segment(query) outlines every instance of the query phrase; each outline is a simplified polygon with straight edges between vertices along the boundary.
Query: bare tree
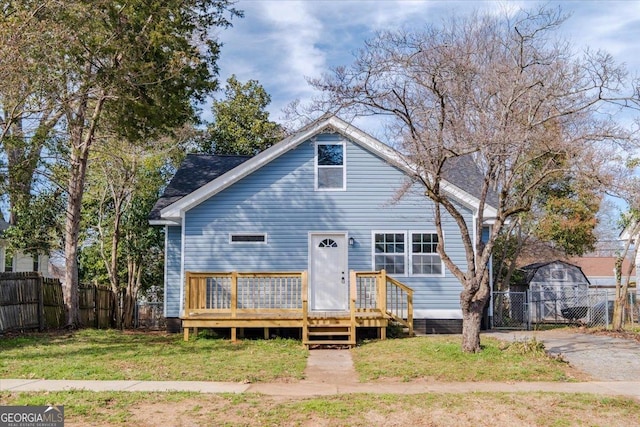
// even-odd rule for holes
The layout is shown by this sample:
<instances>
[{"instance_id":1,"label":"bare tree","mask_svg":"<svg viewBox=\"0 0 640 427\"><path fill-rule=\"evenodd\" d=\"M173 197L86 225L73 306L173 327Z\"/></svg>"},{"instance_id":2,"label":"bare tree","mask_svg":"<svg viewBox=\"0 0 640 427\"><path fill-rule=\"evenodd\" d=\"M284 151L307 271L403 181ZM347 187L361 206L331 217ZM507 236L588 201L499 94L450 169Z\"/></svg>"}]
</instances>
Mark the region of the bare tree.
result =
<instances>
[{"instance_id":1,"label":"bare tree","mask_svg":"<svg viewBox=\"0 0 640 427\"><path fill-rule=\"evenodd\" d=\"M438 251L447 267L462 285L460 298L463 320L462 350L475 353L480 350L480 327L482 312L490 296L489 265L496 238L511 218L530 209L540 187L570 171L575 174L597 171L600 158L594 149L632 137L604 110L609 107L622 108L638 101L638 93L629 89L626 72L607 53L587 51L578 56L568 44L552 38L565 19L560 10L541 9L534 11L522 11L511 17L482 16L475 14L466 18L453 18L442 26L431 26L422 31L384 31L366 43L350 67L341 67L311 83L325 94L318 107L358 115L382 114L391 117L389 130L394 131L415 172L414 179L423 184L425 194L435 203L434 215L439 241L444 242L441 223L451 217L460 231L466 257L466 265L455 265L443 244L438 246ZM446 171L464 156L472 157L482 176L473 224L466 221L464 209L447 192ZM480 230L489 226L488 239L482 240Z\"/></svg>"},{"instance_id":2,"label":"bare tree","mask_svg":"<svg viewBox=\"0 0 640 427\"><path fill-rule=\"evenodd\" d=\"M632 280L632 275L640 247L638 240L640 236L640 182L637 169L640 165L640 159L632 158L626 161L618 159L617 165L610 165L609 169L610 181L609 190L611 194L624 202L628 209L622 215L621 222L624 229L621 234L622 246L616 251L615 270L615 295L612 322L612 329L621 330L625 323L625 310L629 309L628 291ZM628 261L625 267L625 260Z\"/></svg>"}]
</instances>

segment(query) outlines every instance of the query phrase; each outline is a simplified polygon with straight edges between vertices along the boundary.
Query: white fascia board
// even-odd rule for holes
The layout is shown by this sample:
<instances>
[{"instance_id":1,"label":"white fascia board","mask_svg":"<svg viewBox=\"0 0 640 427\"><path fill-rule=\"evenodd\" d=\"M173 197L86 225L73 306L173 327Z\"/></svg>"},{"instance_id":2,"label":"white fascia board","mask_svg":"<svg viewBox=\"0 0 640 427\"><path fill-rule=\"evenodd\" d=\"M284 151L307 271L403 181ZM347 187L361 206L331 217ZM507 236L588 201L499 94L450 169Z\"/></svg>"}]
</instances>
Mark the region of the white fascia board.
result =
<instances>
[{"instance_id":1,"label":"white fascia board","mask_svg":"<svg viewBox=\"0 0 640 427\"><path fill-rule=\"evenodd\" d=\"M369 135L357 128L340 119L336 119L336 123L332 123L333 127L346 137L352 141L368 150L377 154L389 163L410 174L415 172L406 158L396 150Z\"/></svg>"},{"instance_id":2,"label":"white fascia board","mask_svg":"<svg viewBox=\"0 0 640 427\"><path fill-rule=\"evenodd\" d=\"M473 196L465 191L447 181L442 181L442 188L453 197L470 208L477 213L480 201L477 197ZM483 224L492 224L497 216L497 210L493 207L485 203L483 214Z\"/></svg>"},{"instance_id":3,"label":"white fascia board","mask_svg":"<svg viewBox=\"0 0 640 427\"><path fill-rule=\"evenodd\" d=\"M332 120L328 119L317 123L291 136L272 146L238 166L163 209L161 212L161 218L178 218L182 217L182 213L192 208L212 196L225 189L246 176L310 138L320 130L329 125Z\"/></svg>"},{"instance_id":4,"label":"white fascia board","mask_svg":"<svg viewBox=\"0 0 640 427\"><path fill-rule=\"evenodd\" d=\"M180 226L181 222L180 218L176 218L172 219L166 218L167 219L155 220L149 220L149 225L156 226Z\"/></svg>"}]
</instances>

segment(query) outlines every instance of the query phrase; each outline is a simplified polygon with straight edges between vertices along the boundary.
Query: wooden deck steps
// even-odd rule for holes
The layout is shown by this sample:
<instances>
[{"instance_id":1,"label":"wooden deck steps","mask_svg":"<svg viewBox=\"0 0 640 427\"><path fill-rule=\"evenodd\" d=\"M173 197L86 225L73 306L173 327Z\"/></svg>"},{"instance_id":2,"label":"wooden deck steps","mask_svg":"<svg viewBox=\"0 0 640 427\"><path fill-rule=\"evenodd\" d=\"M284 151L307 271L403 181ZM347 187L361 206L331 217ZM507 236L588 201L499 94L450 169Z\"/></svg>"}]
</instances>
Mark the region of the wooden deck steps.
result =
<instances>
[{"instance_id":1,"label":"wooden deck steps","mask_svg":"<svg viewBox=\"0 0 640 427\"><path fill-rule=\"evenodd\" d=\"M339 319L333 319L333 322L329 323L325 319L321 322L315 324L312 319L303 331L303 344L308 347L311 346L329 346L342 345L351 347L356 345L355 334L355 330L356 326L345 320Z\"/></svg>"}]
</instances>

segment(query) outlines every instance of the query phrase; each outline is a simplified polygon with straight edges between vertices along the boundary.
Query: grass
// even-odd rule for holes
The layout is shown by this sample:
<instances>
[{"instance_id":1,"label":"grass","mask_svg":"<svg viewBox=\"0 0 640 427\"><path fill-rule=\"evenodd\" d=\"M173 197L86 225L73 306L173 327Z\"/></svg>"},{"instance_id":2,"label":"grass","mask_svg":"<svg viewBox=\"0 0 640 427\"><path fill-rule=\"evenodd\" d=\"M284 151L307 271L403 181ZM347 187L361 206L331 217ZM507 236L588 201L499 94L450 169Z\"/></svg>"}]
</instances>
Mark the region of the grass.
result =
<instances>
[{"instance_id":1,"label":"grass","mask_svg":"<svg viewBox=\"0 0 640 427\"><path fill-rule=\"evenodd\" d=\"M0 378L86 379L107 380L184 380L252 382L287 381L302 379L308 353L298 341L281 339L269 340L246 340L235 344L227 340L200 337L185 343L181 335L129 333L112 330L90 330L86 329L70 334L35 334L12 338L0 338Z\"/></svg>"},{"instance_id":2,"label":"grass","mask_svg":"<svg viewBox=\"0 0 640 427\"><path fill-rule=\"evenodd\" d=\"M462 353L460 346L460 336L445 336L441 335L394 340L369 342L353 350L353 359L361 381L371 381L387 379L397 379L408 381L422 378L434 381L450 382L475 381L569 381L574 380L577 374L565 363L547 356L541 343L534 341L507 343L488 337L482 337L482 352L474 354Z\"/></svg>"},{"instance_id":3,"label":"grass","mask_svg":"<svg viewBox=\"0 0 640 427\"><path fill-rule=\"evenodd\" d=\"M58 334L34 334L18 337L0 339L0 378L86 379L105 380L187 380L244 382L294 381L302 379L308 353L298 341L281 339L267 340L245 340L235 344L227 340L208 338L202 334L196 339L184 343L180 335L130 333L111 330L82 330L74 333ZM578 374L565 363L546 356L542 343L535 341L505 343L489 337L482 337L483 351L476 354L465 354L460 349L460 336L433 336L366 342L352 350L355 367L362 382L392 380L409 381L419 379L446 382L475 381L573 381Z\"/></svg>"},{"instance_id":4,"label":"grass","mask_svg":"<svg viewBox=\"0 0 640 427\"><path fill-rule=\"evenodd\" d=\"M475 425L496 427L518 425L557 426L637 425L640 403L632 399L604 397L586 394L538 393L513 393L420 394L416 395L356 394L311 398L283 398L250 394L234 395L230 394L212 395L184 393L90 392L82 391L46 393L0 393L0 405L65 405L65 422L76 425L120 426L125 425L152 426L165 424L168 419L174 425L262 426L266 425L295 426L303 425L350 426L425 425L440 426Z\"/></svg>"}]
</instances>

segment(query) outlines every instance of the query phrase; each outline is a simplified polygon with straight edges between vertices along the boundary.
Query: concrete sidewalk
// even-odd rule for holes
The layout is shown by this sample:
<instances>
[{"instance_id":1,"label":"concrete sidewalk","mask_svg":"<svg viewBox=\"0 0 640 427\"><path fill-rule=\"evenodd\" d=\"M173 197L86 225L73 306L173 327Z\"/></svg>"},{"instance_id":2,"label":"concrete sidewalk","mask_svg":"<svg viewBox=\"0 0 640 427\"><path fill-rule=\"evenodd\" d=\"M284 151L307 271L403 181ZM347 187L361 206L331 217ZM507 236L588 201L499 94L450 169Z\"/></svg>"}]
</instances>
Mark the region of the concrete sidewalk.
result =
<instances>
[{"instance_id":1,"label":"concrete sidewalk","mask_svg":"<svg viewBox=\"0 0 640 427\"><path fill-rule=\"evenodd\" d=\"M82 390L99 391L156 392L181 391L207 393L258 393L275 396L305 397L360 393L385 394L455 393L486 392L505 392L509 393L524 392L591 393L599 395L618 396L627 396L640 400L640 381L581 382L573 383L549 382L473 382L451 383L426 382L386 383L333 383L306 381L295 383L267 383L247 384L223 382L179 381L115 381L0 379L0 391L10 392L57 391Z\"/></svg>"},{"instance_id":2,"label":"concrete sidewalk","mask_svg":"<svg viewBox=\"0 0 640 427\"><path fill-rule=\"evenodd\" d=\"M289 383L262 383L250 384L226 382L178 381L137 381L133 380L121 381L17 379L0 379L0 391L20 392L37 391L63 391L68 390L154 392L181 391L207 393L258 393L274 396L306 397L356 393L391 394L449 393L494 392L504 392L509 393L524 392L590 393L599 395L618 396L627 396L640 400L640 376L633 375L626 377L636 381L627 381L559 382L462 382L458 383L430 382L422 380L407 382L359 383L349 350L311 350L304 373L305 380ZM609 354L615 348L608 342ZM576 341L576 337L568 337L571 342ZM608 364L610 370L619 364L614 365ZM544 336L545 341L551 337Z\"/></svg>"}]
</instances>

